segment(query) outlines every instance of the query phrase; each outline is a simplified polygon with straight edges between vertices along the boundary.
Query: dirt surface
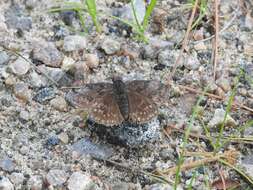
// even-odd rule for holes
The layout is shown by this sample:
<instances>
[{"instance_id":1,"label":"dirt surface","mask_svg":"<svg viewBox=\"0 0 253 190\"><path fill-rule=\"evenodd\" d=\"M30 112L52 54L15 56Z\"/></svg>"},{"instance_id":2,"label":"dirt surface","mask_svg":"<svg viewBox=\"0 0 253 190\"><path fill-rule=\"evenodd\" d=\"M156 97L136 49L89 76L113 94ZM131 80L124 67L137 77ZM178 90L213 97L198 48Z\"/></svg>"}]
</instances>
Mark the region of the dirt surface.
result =
<instances>
[{"instance_id":1,"label":"dirt surface","mask_svg":"<svg viewBox=\"0 0 253 190\"><path fill-rule=\"evenodd\" d=\"M189 152L215 152L205 131L210 131L210 135L218 139L220 128L224 126L221 137L232 135L236 137L252 137L253 93L253 19L252 14L253 6L251 1L221 1L219 9L220 29L217 68L213 68L213 57L214 13L213 2L208 2L203 18L190 33L187 48L183 53L170 87L170 94L165 101L168 106L162 106L159 110L159 116L149 123L142 125L122 125L115 129L97 124L78 114L65 98L66 94L69 90L60 88L85 83L110 82L113 75L122 76L125 81L138 79L157 80L166 83L166 77L171 71L180 53L181 44L186 31L192 8L183 1L162 0L158 2L150 20L150 25L145 33L148 43L137 40L135 33L130 27L107 15L120 16L127 20L128 11L126 2L116 1L96 1L102 30L100 34L96 32L90 17L85 20L88 33L84 33L78 15L73 10L59 13L49 13L49 9L60 5L52 0L1 0L0 5L0 189L6 190L17 189L71 189L81 190L102 189L125 190L131 189L164 190L174 189L175 173L168 175L164 173L166 169L176 166L183 146ZM182 171L177 189L193 189L202 190L211 188L214 181L225 178L228 185L234 182L239 185L238 189L251 189L249 180L245 180L234 170L215 160L211 163L205 162L196 168ZM253 178L252 141L231 139L217 150L220 154L235 150L237 157L232 163ZM207 153L203 156L190 155L184 157L184 163L208 158ZM184 143L184 132L189 128L191 133L186 143ZM232 109L228 108L230 97L234 97ZM203 92L205 89L210 94L204 96L195 91ZM212 77L216 69L216 80ZM138 11L141 17L142 6ZM193 110L195 104L198 109Z\"/></svg>"}]
</instances>

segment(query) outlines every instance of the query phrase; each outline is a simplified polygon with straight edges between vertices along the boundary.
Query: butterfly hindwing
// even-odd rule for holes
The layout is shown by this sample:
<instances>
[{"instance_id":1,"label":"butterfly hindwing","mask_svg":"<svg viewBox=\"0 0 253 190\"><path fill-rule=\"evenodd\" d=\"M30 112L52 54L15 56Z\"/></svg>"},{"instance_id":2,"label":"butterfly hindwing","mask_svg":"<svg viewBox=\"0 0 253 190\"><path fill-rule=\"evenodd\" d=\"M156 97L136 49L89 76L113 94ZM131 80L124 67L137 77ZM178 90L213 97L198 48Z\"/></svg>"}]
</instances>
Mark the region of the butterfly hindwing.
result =
<instances>
[{"instance_id":1,"label":"butterfly hindwing","mask_svg":"<svg viewBox=\"0 0 253 190\"><path fill-rule=\"evenodd\" d=\"M156 104L152 101L154 100L148 98L137 92L133 91L128 91L129 109L129 120L132 122L142 124L140 123L145 123L149 121L155 117L157 115L158 111Z\"/></svg>"}]
</instances>

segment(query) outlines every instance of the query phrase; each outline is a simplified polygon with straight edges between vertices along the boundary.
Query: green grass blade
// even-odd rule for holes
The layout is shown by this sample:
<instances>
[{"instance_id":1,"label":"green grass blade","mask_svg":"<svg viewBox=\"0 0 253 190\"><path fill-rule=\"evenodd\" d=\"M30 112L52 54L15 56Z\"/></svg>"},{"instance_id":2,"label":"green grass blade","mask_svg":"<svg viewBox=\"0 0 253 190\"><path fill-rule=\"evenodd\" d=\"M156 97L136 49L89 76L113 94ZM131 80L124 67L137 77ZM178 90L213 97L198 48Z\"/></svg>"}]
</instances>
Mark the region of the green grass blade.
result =
<instances>
[{"instance_id":1,"label":"green grass blade","mask_svg":"<svg viewBox=\"0 0 253 190\"><path fill-rule=\"evenodd\" d=\"M226 120L228 115L229 114L232 107L233 101L234 101L234 97L235 97L239 82L239 80L243 74L244 73L242 69L238 77L236 77L236 82L228 101L228 106L227 104L225 115L222 123L220 129L219 134L216 141L214 153L217 153L221 147L222 143L221 144L221 140L223 133L224 129Z\"/></svg>"},{"instance_id":2,"label":"green grass blade","mask_svg":"<svg viewBox=\"0 0 253 190\"><path fill-rule=\"evenodd\" d=\"M86 1L87 10L92 19L93 22L96 28L96 31L100 33L101 31L101 27L97 19L97 13L96 4L95 0L86 0L85 3Z\"/></svg>"},{"instance_id":3,"label":"green grass blade","mask_svg":"<svg viewBox=\"0 0 253 190\"><path fill-rule=\"evenodd\" d=\"M147 8L144 18L143 23L143 27L142 27L144 31L145 31L148 25L149 20L155 6L157 2L157 0L151 0L151 1Z\"/></svg>"},{"instance_id":4,"label":"green grass blade","mask_svg":"<svg viewBox=\"0 0 253 190\"><path fill-rule=\"evenodd\" d=\"M133 0L131 0L131 6L134 17L136 24L138 27L139 33L143 33L144 31L138 19L136 12L135 6L134 5Z\"/></svg>"},{"instance_id":5,"label":"green grass blade","mask_svg":"<svg viewBox=\"0 0 253 190\"><path fill-rule=\"evenodd\" d=\"M190 134L191 126L192 126L194 121L197 116L198 109L195 108L198 107L200 103L203 99L204 98L204 94L207 90L208 88L207 86L204 90L204 92L199 98L195 106L194 107L193 112L191 116L190 121L188 123L186 131L184 137L182 145L182 152L180 153L178 162L177 167L175 179L175 182L173 188L175 190L177 189L177 186L180 180L180 173L181 165L183 164L184 160L184 154L186 146L188 142L188 139Z\"/></svg>"},{"instance_id":6,"label":"green grass blade","mask_svg":"<svg viewBox=\"0 0 253 190\"><path fill-rule=\"evenodd\" d=\"M219 159L218 161L224 164L225 165L226 165L233 169L238 173L244 178L253 186L253 179L241 170L235 166L222 159Z\"/></svg>"}]
</instances>

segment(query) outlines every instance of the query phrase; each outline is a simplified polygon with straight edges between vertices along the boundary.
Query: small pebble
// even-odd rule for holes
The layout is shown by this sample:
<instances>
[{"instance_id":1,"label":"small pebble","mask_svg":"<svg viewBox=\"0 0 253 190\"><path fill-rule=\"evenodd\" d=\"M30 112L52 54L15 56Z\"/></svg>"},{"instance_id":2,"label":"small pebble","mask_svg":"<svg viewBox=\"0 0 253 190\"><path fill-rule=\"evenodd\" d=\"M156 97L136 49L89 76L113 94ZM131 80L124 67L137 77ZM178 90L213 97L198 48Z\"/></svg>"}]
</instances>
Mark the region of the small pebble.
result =
<instances>
[{"instance_id":1,"label":"small pebble","mask_svg":"<svg viewBox=\"0 0 253 190\"><path fill-rule=\"evenodd\" d=\"M19 114L19 118L23 121L28 121L30 119L30 115L28 111L22 110Z\"/></svg>"},{"instance_id":2,"label":"small pebble","mask_svg":"<svg viewBox=\"0 0 253 190\"><path fill-rule=\"evenodd\" d=\"M125 183L121 182L121 183L116 184L112 186L112 190L128 190L131 188L129 186L131 185L129 183Z\"/></svg>"},{"instance_id":3,"label":"small pebble","mask_svg":"<svg viewBox=\"0 0 253 190\"><path fill-rule=\"evenodd\" d=\"M125 20L136 23L131 3L127 3L123 8L119 10L119 17L120 17L124 20ZM146 9L145 5L146 6L144 1L140 0L136 0L132 2L135 10L137 19L138 19L139 23L142 23L143 20L145 15Z\"/></svg>"},{"instance_id":4,"label":"small pebble","mask_svg":"<svg viewBox=\"0 0 253 190\"><path fill-rule=\"evenodd\" d=\"M198 43L194 45L194 49L197 51L206 50L207 48L205 44L203 43L205 42L198 42Z\"/></svg>"},{"instance_id":5,"label":"small pebble","mask_svg":"<svg viewBox=\"0 0 253 190\"><path fill-rule=\"evenodd\" d=\"M15 186L16 188L22 185L25 179L24 175L21 173L13 172L10 176L11 183L12 182Z\"/></svg>"},{"instance_id":6,"label":"small pebble","mask_svg":"<svg viewBox=\"0 0 253 190\"><path fill-rule=\"evenodd\" d=\"M50 42L37 42L34 46L34 47L32 51L32 57L35 62L38 61L43 63L51 67L60 67L63 59L63 55L56 47L54 43Z\"/></svg>"},{"instance_id":7,"label":"small pebble","mask_svg":"<svg viewBox=\"0 0 253 190\"><path fill-rule=\"evenodd\" d=\"M63 97L57 97L53 99L50 101L51 106L55 108L57 110L63 112L67 111L67 103Z\"/></svg>"},{"instance_id":8,"label":"small pebble","mask_svg":"<svg viewBox=\"0 0 253 190\"><path fill-rule=\"evenodd\" d=\"M97 144L90 141L89 139L84 138L79 140L72 145L72 150L73 152L77 152L80 155L90 155L96 158L99 158L104 159L109 158L112 154L113 153L112 149L105 145Z\"/></svg>"},{"instance_id":9,"label":"small pebble","mask_svg":"<svg viewBox=\"0 0 253 190\"><path fill-rule=\"evenodd\" d=\"M93 185L94 187L94 184L89 175L85 174L81 172L74 172L70 177L68 181L68 185L67 185L69 190L89 190Z\"/></svg>"},{"instance_id":10,"label":"small pebble","mask_svg":"<svg viewBox=\"0 0 253 190\"><path fill-rule=\"evenodd\" d=\"M73 69L75 66L75 60L70 57L64 57L61 68L65 71L67 71Z\"/></svg>"},{"instance_id":11,"label":"small pebble","mask_svg":"<svg viewBox=\"0 0 253 190\"><path fill-rule=\"evenodd\" d=\"M201 28L195 31L193 35L194 40L198 41L199 40L203 40L204 36L204 29L202 26Z\"/></svg>"},{"instance_id":12,"label":"small pebble","mask_svg":"<svg viewBox=\"0 0 253 190\"><path fill-rule=\"evenodd\" d=\"M171 184L166 184L159 183L151 185L149 186L147 186L143 189L148 190L170 190L174 189L173 186L169 185ZM183 188L179 185L178 184L176 190L183 190Z\"/></svg>"},{"instance_id":13,"label":"small pebble","mask_svg":"<svg viewBox=\"0 0 253 190\"><path fill-rule=\"evenodd\" d=\"M5 83L6 87L12 87L15 83L16 85L16 80L14 76L12 75L8 76L5 80Z\"/></svg>"},{"instance_id":14,"label":"small pebble","mask_svg":"<svg viewBox=\"0 0 253 190\"><path fill-rule=\"evenodd\" d=\"M66 25L71 26L72 26L73 21L76 16L76 12L74 11L62 11L60 14L61 18Z\"/></svg>"},{"instance_id":15,"label":"small pebble","mask_svg":"<svg viewBox=\"0 0 253 190\"><path fill-rule=\"evenodd\" d=\"M52 186L60 186L64 184L68 177L68 174L63 170L53 169L49 171L46 176L47 183Z\"/></svg>"},{"instance_id":16,"label":"small pebble","mask_svg":"<svg viewBox=\"0 0 253 190\"><path fill-rule=\"evenodd\" d=\"M6 20L5 22L9 28L13 28L18 30L25 31L23 30L29 31L32 27L32 18L28 16L26 16L25 11L19 4L14 4L16 5L10 6L10 8L4 13L6 13L5 16Z\"/></svg>"},{"instance_id":17,"label":"small pebble","mask_svg":"<svg viewBox=\"0 0 253 190\"><path fill-rule=\"evenodd\" d=\"M31 176L27 183L27 185L28 189L33 190L43 190L43 177L39 175L34 175L32 176Z\"/></svg>"},{"instance_id":18,"label":"small pebble","mask_svg":"<svg viewBox=\"0 0 253 190\"><path fill-rule=\"evenodd\" d=\"M45 79L41 77L43 76L38 74L36 74L38 73L34 71L30 73L29 78L30 85L33 87L38 88L45 86L47 84Z\"/></svg>"},{"instance_id":19,"label":"small pebble","mask_svg":"<svg viewBox=\"0 0 253 190\"><path fill-rule=\"evenodd\" d=\"M173 65L175 61L175 57L174 53L170 52L172 51L168 49L166 49L162 51L158 54L158 63L171 67Z\"/></svg>"},{"instance_id":20,"label":"small pebble","mask_svg":"<svg viewBox=\"0 0 253 190\"><path fill-rule=\"evenodd\" d=\"M198 59L196 58L198 57L193 56L189 56L184 63L184 65L187 69L192 70L196 70L200 67L200 63Z\"/></svg>"},{"instance_id":21,"label":"small pebble","mask_svg":"<svg viewBox=\"0 0 253 190\"><path fill-rule=\"evenodd\" d=\"M77 35L69 35L71 36L67 36L64 38L63 47L64 51L68 52L82 50L86 49L87 47L86 37Z\"/></svg>"},{"instance_id":22,"label":"small pebble","mask_svg":"<svg viewBox=\"0 0 253 190\"><path fill-rule=\"evenodd\" d=\"M0 160L0 168L3 170L8 172L12 172L15 168L15 164L14 163L10 158L6 157L5 158Z\"/></svg>"},{"instance_id":23,"label":"small pebble","mask_svg":"<svg viewBox=\"0 0 253 190\"><path fill-rule=\"evenodd\" d=\"M245 17L245 26L248 30L252 31L253 29L253 17L250 10L249 12L248 10L248 12Z\"/></svg>"},{"instance_id":24,"label":"small pebble","mask_svg":"<svg viewBox=\"0 0 253 190\"><path fill-rule=\"evenodd\" d=\"M99 64L99 60L97 55L95 54L87 54L86 57L86 62L87 66L91 69L97 68Z\"/></svg>"},{"instance_id":25,"label":"small pebble","mask_svg":"<svg viewBox=\"0 0 253 190\"><path fill-rule=\"evenodd\" d=\"M40 89L33 98L36 101L40 103L42 103L48 100L50 100L54 98L55 96L55 90L54 88L46 87L41 89Z\"/></svg>"},{"instance_id":26,"label":"small pebble","mask_svg":"<svg viewBox=\"0 0 253 190\"><path fill-rule=\"evenodd\" d=\"M55 146L59 144L59 138L56 136L51 136L53 137L49 137L47 140L46 145L50 147L53 146Z\"/></svg>"},{"instance_id":27,"label":"small pebble","mask_svg":"<svg viewBox=\"0 0 253 190\"><path fill-rule=\"evenodd\" d=\"M120 43L117 41L113 39L107 38L102 42L101 48L105 51L105 53L109 55L114 54L118 51L120 50Z\"/></svg>"},{"instance_id":28,"label":"small pebble","mask_svg":"<svg viewBox=\"0 0 253 190\"><path fill-rule=\"evenodd\" d=\"M231 88L230 81L226 78L223 77L219 78L217 81L216 79L216 84L224 90L224 92L228 92Z\"/></svg>"},{"instance_id":29,"label":"small pebble","mask_svg":"<svg viewBox=\"0 0 253 190\"><path fill-rule=\"evenodd\" d=\"M13 185L7 177L0 176L0 189L3 190L14 190L14 186Z\"/></svg>"},{"instance_id":30,"label":"small pebble","mask_svg":"<svg viewBox=\"0 0 253 190\"><path fill-rule=\"evenodd\" d=\"M225 93L221 87L217 87L215 91L215 94L219 96L224 98L225 97Z\"/></svg>"},{"instance_id":31,"label":"small pebble","mask_svg":"<svg viewBox=\"0 0 253 190\"><path fill-rule=\"evenodd\" d=\"M9 55L5 52L4 51L0 51L0 65L6 64L9 60L10 59Z\"/></svg>"},{"instance_id":32,"label":"small pebble","mask_svg":"<svg viewBox=\"0 0 253 190\"><path fill-rule=\"evenodd\" d=\"M14 93L16 97L26 102L29 102L31 98L31 92L28 87L27 84L26 84L22 82L18 83L14 86Z\"/></svg>"},{"instance_id":33,"label":"small pebble","mask_svg":"<svg viewBox=\"0 0 253 190\"><path fill-rule=\"evenodd\" d=\"M58 137L62 143L63 142L65 144L67 144L69 142L69 138L67 133L63 132L59 134Z\"/></svg>"},{"instance_id":34,"label":"small pebble","mask_svg":"<svg viewBox=\"0 0 253 190\"><path fill-rule=\"evenodd\" d=\"M73 83L72 80L71 76L66 73L66 72L59 68L47 68L47 72L50 77L61 86L68 86Z\"/></svg>"},{"instance_id":35,"label":"small pebble","mask_svg":"<svg viewBox=\"0 0 253 190\"><path fill-rule=\"evenodd\" d=\"M9 64L9 67L12 73L16 74L17 76L21 76L26 74L29 70L30 68L30 64L22 58L18 58L18 59L14 61L15 62Z\"/></svg>"},{"instance_id":36,"label":"small pebble","mask_svg":"<svg viewBox=\"0 0 253 190\"><path fill-rule=\"evenodd\" d=\"M208 125L210 127L216 127L222 125L225 115L225 111L222 109L216 109L213 117L209 122ZM237 125L236 121L228 114L225 121L225 126L229 126L234 127Z\"/></svg>"}]
</instances>

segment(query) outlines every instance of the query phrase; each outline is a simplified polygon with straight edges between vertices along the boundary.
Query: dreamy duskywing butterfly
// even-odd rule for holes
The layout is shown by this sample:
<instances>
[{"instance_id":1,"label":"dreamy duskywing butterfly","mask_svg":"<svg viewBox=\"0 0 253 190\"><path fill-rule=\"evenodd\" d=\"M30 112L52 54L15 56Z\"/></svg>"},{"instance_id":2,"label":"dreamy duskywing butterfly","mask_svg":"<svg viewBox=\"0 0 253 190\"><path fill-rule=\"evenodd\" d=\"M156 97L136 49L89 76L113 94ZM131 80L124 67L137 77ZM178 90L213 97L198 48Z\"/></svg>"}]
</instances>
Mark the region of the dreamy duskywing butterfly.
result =
<instances>
[{"instance_id":1,"label":"dreamy duskywing butterfly","mask_svg":"<svg viewBox=\"0 0 253 190\"><path fill-rule=\"evenodd\" d=\"M69 102L82 109L83 109L89 113L89 117L96 122L108 126L119 125L124 121L128 121L132 123L142 124L146 123L154 118L158 113L158 106L162 104L168 94L168 89L161 82L153 80L136 80L124 82L120 77L113 77L113 83L95 83L87 84L82 87L76 92L70 92L66 95Z\"/></svg>"}]
</instances>

